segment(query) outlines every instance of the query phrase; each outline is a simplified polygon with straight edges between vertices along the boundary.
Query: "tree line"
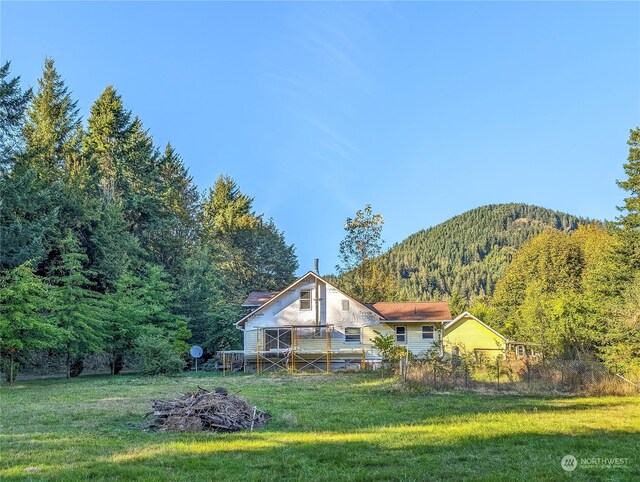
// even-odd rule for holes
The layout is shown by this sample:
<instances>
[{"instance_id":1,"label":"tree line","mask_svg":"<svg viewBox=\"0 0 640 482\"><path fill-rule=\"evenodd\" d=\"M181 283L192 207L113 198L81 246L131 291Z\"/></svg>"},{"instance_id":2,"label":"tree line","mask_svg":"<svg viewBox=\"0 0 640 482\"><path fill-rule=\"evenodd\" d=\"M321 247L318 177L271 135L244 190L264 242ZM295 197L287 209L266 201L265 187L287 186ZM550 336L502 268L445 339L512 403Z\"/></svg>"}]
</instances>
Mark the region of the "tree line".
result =
<instances>
[{"instance_id":1,"label":"tree line","mask_svg":"<svg viewBox=\"0 0 640 482\"><path fill-rule=\"evenodd\" d=\"M346 235L340 246L339 276L330 279L352 296L367 302L447 299L454 317L467 310L496 328L512 340L536 343L545 357L604 361L614 371L640 375L640 127L630 131L628 160L623 167L628 178L617 183L629 194L620 210L623 214L614 222L600 223L537 207L519 204L490 205L474 209L433 228L415 234L381 255L382 215L373 213L370 204L345 223Z\"/></svg>"},{"instance_id":2,"label":"tree line","mask_svg":"<svg viewBox=\"0 0 640 482\"><path fill-rule=\"evenodd\" d=\"M621 214L615 222L586 224L571 232L546 230L525 244L514 256L504 275L497 283L493 297L478 297L470 303L470 310L490 322L510 337L539 343L546 356L574 359L595 359L603 361L616 371L640 375L640 128L631 129L628 141L629 153L624 169L627 179L616 182L628 194L620 208Z\"/></svg>"},{"instance_id":3,"label":"tree line","mask_svg":"<svg viewBox=\"0 0 640 482\"><path fill-rule=\"evenodd\" d=\"M0 194L0 344L5 372L13 380L16 365L32 350L46 350L66 356L67 377L80 374L84 357L94 353L108 353L112 373L118 373L128 355L145 347L165 347L166 358L181 359L189 343L199 343L208 351L242 346L233 323L242 311L241 300L253 289L278 289L292 282L298 265L294 246L287 243L274 221L254 212L253 198L241 192L233 178L221 175L207 192L200 193L177 151L170 143L160 149L140 119L128 110L115 88L108 85L92 105L86 123L80 117L77 102L51 59L47 58L35 89L22 90L19 76L12 76L9 62L0 67Z\"/></svg>"}]
</instances>

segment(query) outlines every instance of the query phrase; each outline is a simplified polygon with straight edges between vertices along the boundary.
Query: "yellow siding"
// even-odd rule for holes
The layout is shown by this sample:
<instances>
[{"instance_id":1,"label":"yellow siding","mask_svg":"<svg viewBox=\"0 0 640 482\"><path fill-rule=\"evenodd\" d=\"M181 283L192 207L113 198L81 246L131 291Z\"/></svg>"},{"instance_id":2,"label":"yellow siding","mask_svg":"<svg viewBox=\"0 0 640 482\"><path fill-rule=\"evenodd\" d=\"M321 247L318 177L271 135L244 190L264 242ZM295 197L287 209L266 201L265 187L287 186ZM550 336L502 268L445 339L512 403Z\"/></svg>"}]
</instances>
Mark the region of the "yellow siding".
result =
<instances>
[{"instance_id":1,"label":"yellow siding","mask_svg":"<svg viewBox=\"0 0 640 482\"><path fill-rule=\"evenodd\" d=\"M450 329L445 329L444 346L444 351L450 355L453 346L458 346L461 355L473 353L474 351L482 353L489 357L501 356L504 351L504 339L497 335L473 318L467 317L458 322Z\"/></svg>"}]
</instances>

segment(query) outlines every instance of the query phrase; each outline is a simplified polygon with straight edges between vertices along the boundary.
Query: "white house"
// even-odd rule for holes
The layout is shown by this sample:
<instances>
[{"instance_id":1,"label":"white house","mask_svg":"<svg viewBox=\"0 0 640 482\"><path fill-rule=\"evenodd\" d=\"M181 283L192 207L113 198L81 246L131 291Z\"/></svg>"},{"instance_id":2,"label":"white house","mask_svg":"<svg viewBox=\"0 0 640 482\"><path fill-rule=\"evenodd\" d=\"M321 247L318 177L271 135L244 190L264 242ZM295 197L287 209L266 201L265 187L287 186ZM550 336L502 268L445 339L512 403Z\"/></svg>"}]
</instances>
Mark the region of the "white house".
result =
<instances>
[{"instance_id":1,"label":"white house","mask_svg":"<svg viewBox=\"0 0 640 482\"><path fill-rule=\"evenodd\" d=\"M369 304L362 303L349 296L311 271L280 292L252 292L243 305L253 310L235 324L244 334L244 344L242 352L227 352L227 356L242 355L246 366L253 363L258 371L276 367L298 369L311 367L329 371L333 367L380 362L380 355L371 343L377 332L394 335L396 343L406 346L408 350L417 355L433 349L442 350L441 335L443 325L452 320L447 302L384 302Z\"/></svg>"}]
</instances>

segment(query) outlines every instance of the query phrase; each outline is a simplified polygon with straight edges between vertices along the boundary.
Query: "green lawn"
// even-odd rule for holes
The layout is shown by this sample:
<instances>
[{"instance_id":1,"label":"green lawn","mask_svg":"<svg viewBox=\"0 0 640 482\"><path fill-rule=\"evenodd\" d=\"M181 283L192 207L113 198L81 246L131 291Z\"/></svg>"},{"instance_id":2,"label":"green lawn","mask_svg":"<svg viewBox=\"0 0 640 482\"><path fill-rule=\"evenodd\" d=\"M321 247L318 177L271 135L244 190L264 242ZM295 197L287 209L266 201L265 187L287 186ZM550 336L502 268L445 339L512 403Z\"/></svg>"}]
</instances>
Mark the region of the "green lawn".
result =
<instances>
[{"instance_id":1,"label":"green lawn","mask_svg":"<svg viewBox=\"0 0 640 482\"><path fill-rule=\"evenodd\" d=\"M139 376L83 377L78 379L20 382L14 387L1 387L1 446L0 477L4 480L205 480L440 480L640 480L640 397L572 398L540 398L509 395L494 396L467 394L421 394L390 390L391 381L381 381L377 373L321 375L187 375L175 378L147 378ZM231 434L176 434L145 432L139 428L153 398L171 398L179 393L196 389L196 385L212 388L223 385L273 415L273 420L259 431ZM629 459L611 468L597 461L592 467L580 467L580 459L608 458ZM559 461L567 454L575 455L579 464L574 472L564 472Z\"/></svg>"}]
</instances>

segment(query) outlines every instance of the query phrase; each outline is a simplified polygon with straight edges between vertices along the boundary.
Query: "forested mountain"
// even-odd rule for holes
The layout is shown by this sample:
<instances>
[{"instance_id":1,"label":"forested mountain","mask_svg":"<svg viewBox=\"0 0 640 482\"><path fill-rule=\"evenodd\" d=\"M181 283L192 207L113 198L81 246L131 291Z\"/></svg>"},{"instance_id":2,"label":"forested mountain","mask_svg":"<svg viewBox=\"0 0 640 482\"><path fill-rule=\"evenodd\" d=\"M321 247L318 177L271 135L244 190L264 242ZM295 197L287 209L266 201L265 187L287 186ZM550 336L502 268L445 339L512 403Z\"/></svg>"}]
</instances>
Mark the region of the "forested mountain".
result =
<instances>
[{"instance_id":1,"label":"forested mountain","mask_svg":"<svg viewBox=\"0 0 640 482\"><path fill-rule=\"evenodd\" d=\"M492 294L496 283L502 276L517 249L530 239L550 227L563 231L572 231L589 220L564 213L526 204L498 204L483 206L466 212L436 226L417 232L392 248L373 262L374 268L391 276L396 284L396 300L430 300L452 295L470 298L478 295Z\"/></svg>"}]
</instances>

